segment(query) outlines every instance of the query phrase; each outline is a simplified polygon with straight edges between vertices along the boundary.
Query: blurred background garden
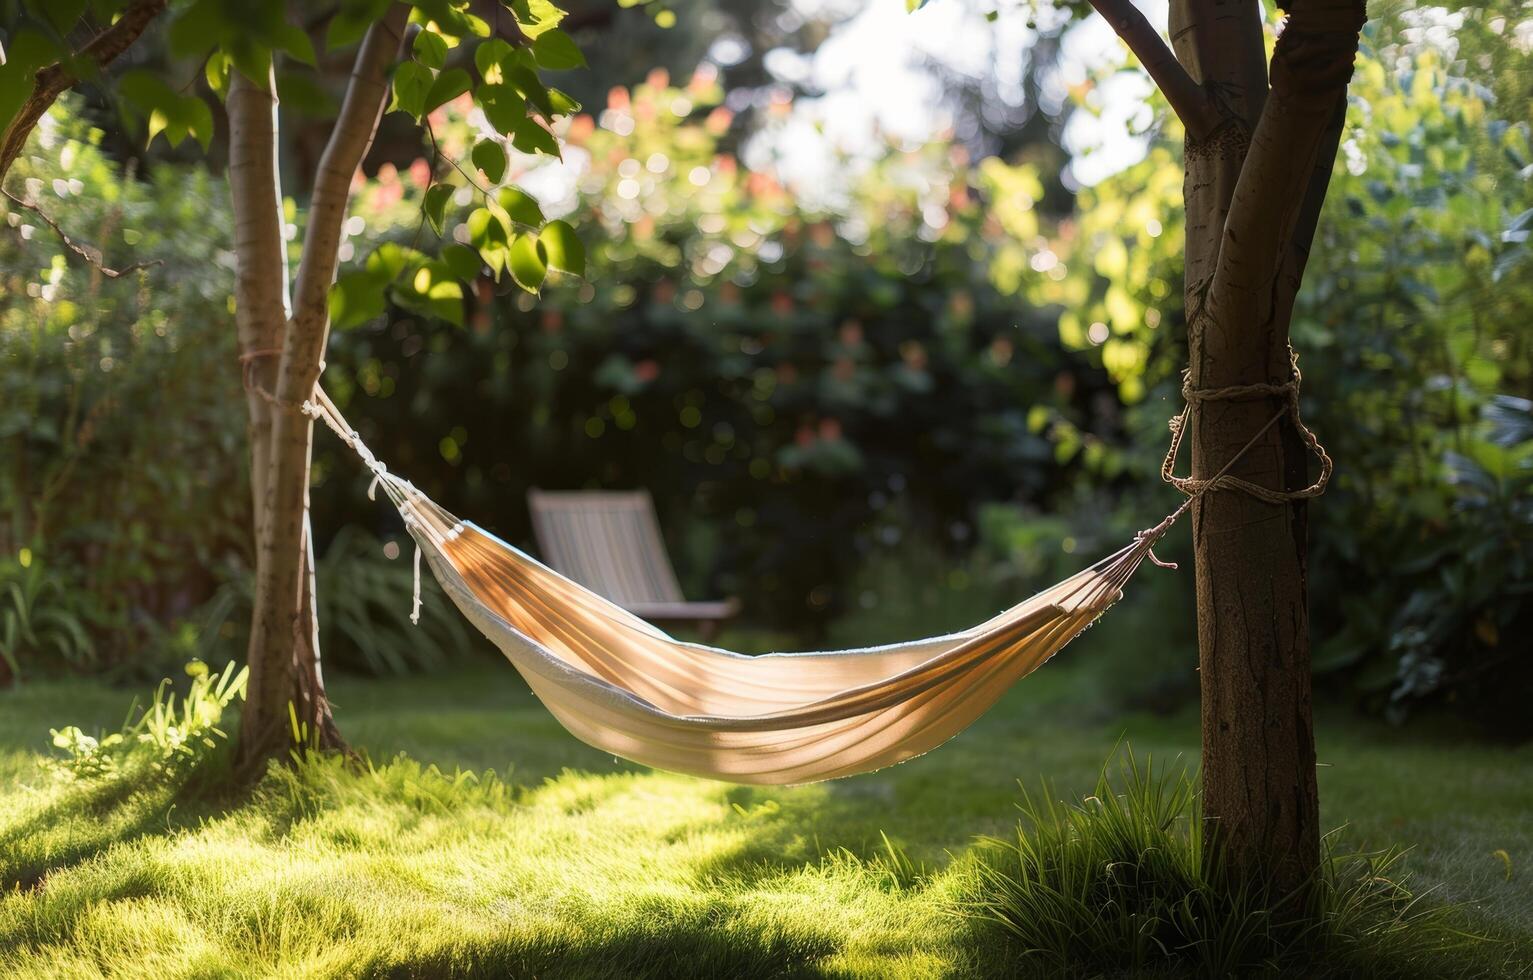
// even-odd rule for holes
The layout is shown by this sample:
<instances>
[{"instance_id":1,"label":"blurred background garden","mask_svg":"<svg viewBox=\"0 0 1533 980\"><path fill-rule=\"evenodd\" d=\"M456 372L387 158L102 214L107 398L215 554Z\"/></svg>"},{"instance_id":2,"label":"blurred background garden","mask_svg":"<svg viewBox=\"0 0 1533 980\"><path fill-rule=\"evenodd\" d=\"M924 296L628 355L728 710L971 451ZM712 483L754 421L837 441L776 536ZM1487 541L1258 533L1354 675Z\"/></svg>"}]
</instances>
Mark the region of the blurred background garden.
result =
<instances>
[{"instance_id":1,"label":"blurred background garden","mask_svg":"<svg viewBox=\"0 0 1533 980\"><path fill-rule=\"evenodd\" d=\"M680 4L670 13L590 3L570 15L591 67L555 75L586 110L569 122L562 160L514 154L504 176L574 225L591 255L586 281L533 293L485 279L460 312L375 298L340 316L325 383L380 456L445 506L530 549L527 489L648 488L688 595L743 599L734 641L749 649L891 640L967 625L1110 550L1177 502L1157 476L1186 356L1180 299L1179 136L1102 24L956 2L907 16L898 3ZM1339 463L1333 490L1312 512L1312 601L1319 696L1404 724L1418 710L1443 710L1500 735L1528 733L1533 529L1533 275L1528 12L1513 3L1460 9L1388 7L1369 24L1320 239L1293 330L1305 373L1305 411ZM144 138L146 121L98 97L69 98L37 132L11 178L112 260L156 263L115 281L75 258L28 211L12 208L1 241L4 395L0 400L0 629L5 679L90 674L126 681L159 678L193 655L219 663L242 652L250 569L244 411L233 337L229 193L218 164ZM325 657L332 671L396 675L486 656L486 647L432 596L420 630L408 629L409 542L391 511L362 497L367 475L321 432L313 491ZM1175 708L1195 696L1190 573L1154 573L1140 581L1127 642L1095 645L1104 701ZM385 120L345 231L353 269L381 242L417 243L429 173L417 130ZM344 72L324 62L284 68L285 160L311 159L325 133L302 121L335 99ZM467 152L476 112L464 99L437 109L436 129Z\"/></svg>"},{"instance_id":2,"label":"blurred background garden","mask_svg":"<svg viewBox=\"0 0 1533 980\"><path fill-rule=\"evenodd\" d=\"M432 110L426 132L401 112L384 115L346 218L323 384L378 457L445 507L536 555L529 490L648 490L687 597L741 601L719 642L745 652L887 643L970 626L1119 548L1182 502L1159 473L1188 360L1182 297L1182 130L1103 21L1049 5L885 0L570 0L564 26L587 64L545 73L579 109L555 127L562 151L482 157L485 113L467 93ZM234 323L234 233L224 116L169 119L139 109L130 82L180 72L178 98L207 89L160 24L121 58L121 99L90 85L59 100L8 173L5 189L46 211L4 201L0 241L0 779L0 948L0 971L134 973L151 947L170 976L304 967L315 974L557 972L599 976L641 960L663 977L680 942L722 975L775 975L784 963L841 975L998 975L991 935L948 915L977 834L1013 835L1017 781L1049 777L1083 793L1118 741L1196 766L1198 679L1191 546L1184 527L1156 547L1178 570L1146 568L1115 613L947 749L877 775L777 793L652 773L576 744L427 576L420 625L410 624L413 541L347 448L319 429L311 490L321 648L341 730L370 763L364 773L321 758L273 771L247 801L199 786L195 760L170 781L65 792L40 774L84 770L132 697L171 676L214 731L246 648L254 589L247 407ZM1391 2L1370 7L1339 155L1291 333L1303 367L1303 414L1337 462L1329 492L1309 508L1309 580L1320 760L1326 830L1346 822L1367 846L1421 845L1415 868L1491 942L1461 962L1478 975L1523 975L1533 960L1533 777L1533 83L1533 6L1522 0L1447 7ZM519 188L535 216L572 224L587 253L585 273L530 290L480 273L473 183ZM286 240L296 265L313 175L352 66L346 51L277 62ZM471 261L461 301L396 281L415 250ZM176 770L175 702L162 687L132 734L171 743L152 765ZM451 903L518 922L515 941L464 932ZM440 899L423 867L477 867ZM243 854L258 896L214 855ZM58 231L100 246L100 262L83 262ZM26 93L7 80L0 101L7 119Z\"/></svg>"}]
</instances>

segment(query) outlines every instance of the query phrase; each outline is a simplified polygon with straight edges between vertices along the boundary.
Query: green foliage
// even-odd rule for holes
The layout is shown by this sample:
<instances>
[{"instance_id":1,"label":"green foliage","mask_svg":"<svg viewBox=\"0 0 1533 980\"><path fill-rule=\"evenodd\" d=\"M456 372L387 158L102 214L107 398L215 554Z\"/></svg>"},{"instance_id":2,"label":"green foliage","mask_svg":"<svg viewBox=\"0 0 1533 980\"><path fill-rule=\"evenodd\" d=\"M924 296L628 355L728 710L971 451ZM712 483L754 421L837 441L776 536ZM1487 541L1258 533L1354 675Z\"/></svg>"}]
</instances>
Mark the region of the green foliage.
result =
<instances>
[{"instance_id":1,"label":"green foliage","mask_svg":"<svg viewBox=\"0 0 1533 980\"><path fill-rule=\"evenodd\" d=\"M219 726L230 704L245 697L249 669L228 664L223 670L210 672L205 662L191 661L184 668L191 680L190 689L178 700L170 679L163 679L136 720L126 721L119 730L91 737L75 725L50 730L53 746L63 754L53 762L59 772L78 780L96 780L115 777L182 781L206 763L226 743L228 736Z\"/></svg>"},{"instance_id":2,"label":"green foliage","mask_svg":"<svg viewBox=\"0 0 1533 980\"><path fill-rule=\"evenodd\" d=\"M1370 27L1350 92L1349 118L1291 332L1303 358L1306 416L1339 464L1328 494L1311 509L1311 576L1316 668L1363 701L1398 718L1423 700L1454 702L1492 726L1527 732L1528 715L1514 694L1533 682L1533 664L1512 639L1529 630L1533 535L1526 500L1530 453L1526 400L1533 392L1533 352L1526 327L1533 305L1533 257L1524 228L1533 205L1533 142L1526 91L1511 83L1533 58L1514 41L1509 12L1493 7L1399 12ZM1144 161L1081 193L1079 218L1057 247L1070 275L1042 282L1033 295L1061 304L1060 337L1071 347L1097 351L1127 404L1138 472L1152 481L1185 355L1180 307L1181 189L1175 152L1158 144Z\"/></svg>"},{"instance_id":3,"label":"green foliage","mask_svg":"<svg viewBox=\"0 0 1533 980\"><path fill-rule=\"evenodd\" d=\"M880 536L908 531L938 545L940 562L970 547L978 511L990 499L1046 503L1082 469L1113 475L1115 454L1091 430L1103 427L1104 374L1061 350L1052 317L995 288L987 263L1004 257L1015 280L1045 277L1031 261L1049 246L1033 206L1042 186L1028 167L968 166L943 146L888 153L842 201L800 204L767 173L745 171L727 149L730 117L715 77L705 70L681 86L658 73L641 85L615 91L603 113L569 121L565 164L512 151L507 172L524 187L539 186L542 205L522 191L455 195L463 210L445 220L453 235L525 287L586 263L586 283L533 298L488 275L470 291L466 333L395 309L388 323L337 336L327 381L376 451L445 505L521 541L528 531L522 492L528 487L647 486L660 504L693 595L737 593L782 628L814 629L858 602L853 571L882 547ZM422 179L388 175L359 193L358 213L397 242L414 236L406 217L427 199ZM446 154L482 144L478 130L451 110L437 135ZM355 491L350 483L315 490L322 522L340 517Z\"/></svg>"},{"instance_id":4,"label":"green foliage","mask_svg":"<svg viewBox=\"0 0 1533 980\"><path fill-rule=\"evenodd\" d=\"M168 167L130 178L100 148L101 133L58 110L36 133L10 175L45 212L103 250L107 264L122 265L121 256L161 263L122 280L109 280L79 260L28 210L11 209L0 243L0 363L4 363L5 394L0 403L0 565L5 582L1 615L19 631L6 647L22 672L118 667L156 643L161 625L189 615L219 588L223 566L238 558L248 498L241 475L243 410L229 318L230 256L226 192L206 174Z\"/></svg>"},{"instance_id":5,"label":"green foliage","mask_svg":"<svg viewBox=\"0 0 1533 980\"><path fill-rule=\"evenodd\" d=\"M1104 767L1094 791L1077 803L1058 802L1046 785L1037 798L1024 791L1023 818L1012 840L993 840L982 864L970 913L1001 923L1022 955L1057 975L1144 974L1220 977L1272 972L1334 977L1415 975L1455 949L1466 949L1482 939L1463 931L1460 910L1422 902L1402 872L1403 851L1338 854L1334 835L1327 838L1320 872L1298 895L1232 874L1218 850L1206 848L1197 785L1184 769L1157 774L1151 759L1141 763L1125 750L1114 784Z\"/></svg>"},{"instance_id":6,"label":"green foliage","mask_svg":"<svg viewBox=\"0 0 1533 980\"><path fill-rule=\"evenodd\" d=\"M96 660L96 650L86 620L78 611L79 601L71 601L69 581L53 574L32 556L30 549L23 549L18 560L0 559L0 661L12 677L22 675L22 661L51 661L82 669Z\"/></svg>"}]
</instances>

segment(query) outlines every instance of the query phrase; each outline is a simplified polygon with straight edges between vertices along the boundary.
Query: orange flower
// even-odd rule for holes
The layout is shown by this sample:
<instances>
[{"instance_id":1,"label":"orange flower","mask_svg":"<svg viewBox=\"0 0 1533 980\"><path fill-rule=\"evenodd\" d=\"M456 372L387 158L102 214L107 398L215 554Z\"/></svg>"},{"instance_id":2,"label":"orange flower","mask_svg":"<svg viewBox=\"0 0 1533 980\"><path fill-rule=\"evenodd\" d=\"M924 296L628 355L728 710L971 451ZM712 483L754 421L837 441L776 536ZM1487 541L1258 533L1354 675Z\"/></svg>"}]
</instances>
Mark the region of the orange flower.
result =
<instances>
[{"instance_id":1,"label":"orange flower","mask_svg":"<svg viewBox=\"0 0 1533 980\"><path fill-rule=\"evenodd\" d=\"M568 142L578 145L584 142L595 130L595 122L589 114L582 113L575 116L570 120L565 137Z\"/></svg>"},{"instance_id":2,"label":"orange flower","mask_svg":"<svg viewBox=\"0 0 1533 980\"><path fill-rule=\"evenodd\" d=\"M725 106L718 106L711 111L706 118L704 125L705 130L711 135L718 136L726 132L729 128L733 119L733 112Z\"/></svg>"},{"instance_id":3,"label":"orange flower","mask_svg":"<svg viewBox=\"0 0 1533 980\"><path fill-rule=\"evenodd\" d=\"M423 158L418 158L410 164L409 171L410 180L418 188L423 190L431 184L432 172L429 163Z\"/></svg>"}]
</instances>

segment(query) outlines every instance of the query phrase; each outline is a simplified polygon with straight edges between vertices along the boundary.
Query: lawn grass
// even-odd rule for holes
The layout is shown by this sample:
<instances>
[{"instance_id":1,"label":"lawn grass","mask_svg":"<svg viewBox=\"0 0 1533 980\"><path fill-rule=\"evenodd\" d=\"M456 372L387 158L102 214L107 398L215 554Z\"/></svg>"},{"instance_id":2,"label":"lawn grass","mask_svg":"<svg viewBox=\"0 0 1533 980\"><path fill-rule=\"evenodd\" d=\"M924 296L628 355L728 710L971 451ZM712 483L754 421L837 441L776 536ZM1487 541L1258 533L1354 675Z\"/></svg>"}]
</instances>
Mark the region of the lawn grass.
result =
<instances>
[{"instance_id":1,"label":"lawn grass","mask_svg":"<svg viewBox=\"0 0 1533 980\"><path fill-rule=\"evenodd\" d=\"M71 787L37 766L51 726L117 727L129 695L91 682L37 684L0 694L0 976L637 976L1034 976L993 925L954 914L970 876L976 835L1014 836L1019 778L1033 788L1046 777L1060 799L1087 793L1120 738L1139 755L1196 762L1196 715L1111 717L1092 703L1082 666L1064 661L1025 681L972 729L927 757L879 773L804 788L745 788L648 771L587 748L563 733L507 666L483 666L426 678L332 683L341 726L374 763L362 773L325 760L270 774L253 795L172 794L141 786ZM1437 975L1516 976L1533 958L1533 747L1501 747L1425 731L1377 726L1340 713L1320 718L1321 788L1326 827L1346 824L1354 846L1412 845L1413 884L1464 906L1474 928L1496 938L1432 967Z\"/></svg>"}]
</instances>

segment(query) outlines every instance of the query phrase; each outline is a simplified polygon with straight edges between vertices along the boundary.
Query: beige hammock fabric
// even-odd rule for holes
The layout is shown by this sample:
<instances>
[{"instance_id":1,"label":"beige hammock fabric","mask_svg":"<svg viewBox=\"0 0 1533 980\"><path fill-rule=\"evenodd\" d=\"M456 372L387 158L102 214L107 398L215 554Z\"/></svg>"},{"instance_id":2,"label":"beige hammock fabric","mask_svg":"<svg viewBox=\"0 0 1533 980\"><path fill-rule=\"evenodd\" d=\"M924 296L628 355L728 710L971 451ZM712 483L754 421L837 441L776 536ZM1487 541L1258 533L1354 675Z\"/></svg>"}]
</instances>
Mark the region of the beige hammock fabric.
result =
<instances>
[{"instance_id":1,"label":"beige hammock fabric","mask_svg":"<svg viewBox=\"0 0 1533 980\"><path fill-rule=\"evenodd\" d=\"M503 652L550 711L575 737L606 752L652 767L739 783L777 785L813 782L874 770L919 756L953 737L989 709L1007 688L1051 658L1117 601L1126 582L1161 538L1194 497L1127 547L969 630L919 641L861 649L748 656L676 639L470 523L458 520L380 464L320 389L302 411L327 423L364 461L399 510L417 544L416 575L423 552L437 580L465 617ZM1206 485L1219 485L1229 466Z\"/></svg>"}]
</instances>

